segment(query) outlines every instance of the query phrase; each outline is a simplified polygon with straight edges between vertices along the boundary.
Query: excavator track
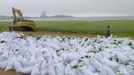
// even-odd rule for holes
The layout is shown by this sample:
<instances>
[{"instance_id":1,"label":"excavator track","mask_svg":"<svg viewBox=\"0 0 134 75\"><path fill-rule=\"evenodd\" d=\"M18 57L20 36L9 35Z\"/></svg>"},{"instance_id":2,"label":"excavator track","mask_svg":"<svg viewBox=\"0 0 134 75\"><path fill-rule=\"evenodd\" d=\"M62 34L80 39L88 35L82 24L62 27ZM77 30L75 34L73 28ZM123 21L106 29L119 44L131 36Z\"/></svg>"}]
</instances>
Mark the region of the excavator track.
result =
<instances>
[{"instance_id":1,"label":"excavator track","mask_svg":"<svg viewBox=\"0 0 134 75\"><path fill-rule=\"evenodd\" d=\"M15 31L34 31L36 29L31 28L33 27L23 26L14 26L11 28Z\"/></svg>"}]
</instances>

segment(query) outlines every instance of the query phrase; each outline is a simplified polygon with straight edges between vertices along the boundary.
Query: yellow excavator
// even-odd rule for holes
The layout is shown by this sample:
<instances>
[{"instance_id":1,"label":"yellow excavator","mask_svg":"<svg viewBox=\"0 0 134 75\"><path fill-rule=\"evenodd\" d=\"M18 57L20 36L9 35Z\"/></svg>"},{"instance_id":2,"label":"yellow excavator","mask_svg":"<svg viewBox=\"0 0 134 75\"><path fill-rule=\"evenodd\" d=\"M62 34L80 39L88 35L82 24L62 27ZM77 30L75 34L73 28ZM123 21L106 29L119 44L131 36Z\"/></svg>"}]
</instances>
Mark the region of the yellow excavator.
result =
<instances>
[{"instance_id":1,"label":"yellow excavator","mask_svg":"<svg viewBox=\"0 0 134 75\"><path fill-rule=\"evenodd\" d=\"M13 19L14 17L12 29L16 31L34 31L36 27L36 25L34 21L30 20L25 20L21 11L22 10L15 9L17 8L12 7Z\"/></svg>"}]
</instances>

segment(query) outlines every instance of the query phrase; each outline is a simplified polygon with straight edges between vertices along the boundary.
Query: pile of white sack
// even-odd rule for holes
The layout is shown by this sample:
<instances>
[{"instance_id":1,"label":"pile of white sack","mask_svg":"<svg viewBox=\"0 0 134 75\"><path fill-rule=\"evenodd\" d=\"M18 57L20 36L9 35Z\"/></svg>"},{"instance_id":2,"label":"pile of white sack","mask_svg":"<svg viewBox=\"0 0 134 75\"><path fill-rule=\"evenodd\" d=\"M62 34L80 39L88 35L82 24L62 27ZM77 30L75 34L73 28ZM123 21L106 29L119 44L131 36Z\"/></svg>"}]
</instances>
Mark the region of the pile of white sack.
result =
<instances>
[{"instance_id":1,"label":"pile of white sack","mask_svg":"<svg viewBox=\"0 0 134 75\"><path fill-rule=\"evenodd\" d=\"M12 32L2 32L4 33L0 33L0 68L2 68L6 71L13 69L18 73L24 73L34 75L134 75L134 40L127 38L120 38L111 36L111 37L106 38L101 36L97 36L96 38L91 38L83 37L85 38L75 37L53 37L45 35L40 37L26 36L22 33Z\"/></svg>"}]
</instances>

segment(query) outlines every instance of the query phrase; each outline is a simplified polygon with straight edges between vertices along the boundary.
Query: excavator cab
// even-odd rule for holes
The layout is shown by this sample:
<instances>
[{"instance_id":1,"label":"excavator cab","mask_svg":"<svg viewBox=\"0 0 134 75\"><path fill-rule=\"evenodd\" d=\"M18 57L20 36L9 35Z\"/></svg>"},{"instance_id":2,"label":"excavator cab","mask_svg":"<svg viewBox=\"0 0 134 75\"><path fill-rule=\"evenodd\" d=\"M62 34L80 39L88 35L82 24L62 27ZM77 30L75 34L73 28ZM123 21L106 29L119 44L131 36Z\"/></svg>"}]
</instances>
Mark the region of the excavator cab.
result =
<instances>
[{"instance_id":1,"label":"excavator cab","mask_svg":"<svg viewBox=\"0 0 134 75\"><path fill-rule=\"evenodd\" d=\"M12 7L13 19L14 17L13 23L14 25L12 27L13 30L18 31L34 31L36 26L35 22L31 20L25 20L21 11L22 10L15 9L17 8Z\"/></svg>"}]
</instances>

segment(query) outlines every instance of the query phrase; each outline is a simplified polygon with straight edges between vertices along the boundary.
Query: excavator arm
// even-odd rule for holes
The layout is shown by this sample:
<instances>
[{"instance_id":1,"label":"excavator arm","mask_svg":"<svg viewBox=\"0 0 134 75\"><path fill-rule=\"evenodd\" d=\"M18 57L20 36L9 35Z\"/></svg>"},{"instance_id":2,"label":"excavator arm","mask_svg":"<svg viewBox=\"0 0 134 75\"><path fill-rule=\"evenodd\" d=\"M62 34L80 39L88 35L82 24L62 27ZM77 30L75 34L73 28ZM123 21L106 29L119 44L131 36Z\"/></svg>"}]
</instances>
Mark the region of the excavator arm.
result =
<instances>
[{"instance_id":1,"label":"excavator arm","mask_svg":"<svg viewBox=\"0 0 134 75\"><path fill-rule=\"evenodd\" d=\"M14 17L14 23L16 23L18 21L23 21L24 19L23 15L21 11L22 10L15 9L17 8L12 7L13 19Z\"/></svg>"}]
</instances>

